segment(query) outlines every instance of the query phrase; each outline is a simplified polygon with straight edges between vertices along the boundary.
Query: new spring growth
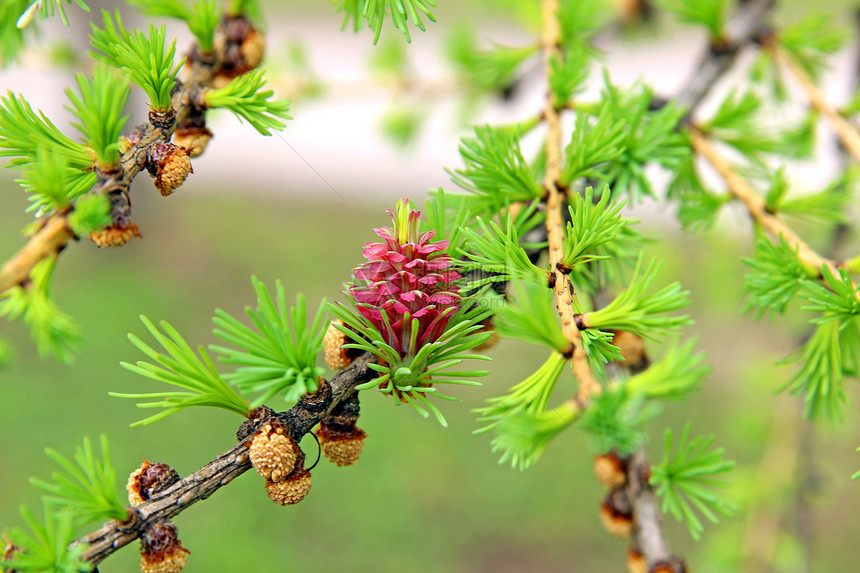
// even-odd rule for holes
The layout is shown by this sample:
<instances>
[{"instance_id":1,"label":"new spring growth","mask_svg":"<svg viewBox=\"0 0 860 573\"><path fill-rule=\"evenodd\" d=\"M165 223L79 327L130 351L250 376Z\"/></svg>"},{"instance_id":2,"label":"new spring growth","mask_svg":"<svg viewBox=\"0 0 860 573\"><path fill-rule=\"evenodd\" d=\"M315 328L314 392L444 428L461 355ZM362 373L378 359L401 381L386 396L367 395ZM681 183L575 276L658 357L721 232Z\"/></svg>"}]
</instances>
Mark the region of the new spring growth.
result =
<instances>
[{"instance_id":1,"label":"new spring growth","mask_svg":"<svg viewBox=\"0 0 860 573\"><path fill-rule=\"evenodd\" d=\"M348 290L356 298L359 312L374 325L386 342L404 356L413 355L425 345L436 341L445 329L460 300L458 284L454 283L461 275L451 267L452 259L446 252L448 241L432 241L436 231L418 232L420 212L409 208L408 201L399 201L395 211L388 211L392 218L393 227L374 229L383 242L367 243L362 255L369 261L354 270L354 284Z\"/></svg>"}]
</instances>

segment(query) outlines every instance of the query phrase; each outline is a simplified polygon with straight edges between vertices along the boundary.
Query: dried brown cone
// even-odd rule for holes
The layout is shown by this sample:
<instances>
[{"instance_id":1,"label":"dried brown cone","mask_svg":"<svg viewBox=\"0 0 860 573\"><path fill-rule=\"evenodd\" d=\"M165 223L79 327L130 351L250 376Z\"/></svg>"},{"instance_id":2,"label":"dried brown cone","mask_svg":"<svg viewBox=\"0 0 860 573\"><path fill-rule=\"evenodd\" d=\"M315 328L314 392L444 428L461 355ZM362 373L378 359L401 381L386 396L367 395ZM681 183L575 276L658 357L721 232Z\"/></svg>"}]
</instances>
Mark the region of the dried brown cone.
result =
<instances>
[{"instance_id":1,"label":"dried brown cone","mask_svg":"<svg viewBox=\"0 0 860 573\"><path fill-rule=\"evenodd\" d=\"M283 505L293 505L303 500L309 492L311 487L311 474L309 470L302 469L292 473L283 480L278 482L267 481L265 486L268 496L276 503Z\"/></svg>"},{"instance_id":2,"label":"dried brown cone","mask_svg":"<svg viewBox=\"0 0 860 573\"><path fill-rule=\"evenodd\" d=\"M630 573L648 573L647 561L644 555L632 546L628 550L627 559L628 569Z\"/></svg>"},{"instance_id":3,"label":"dried brown cone","mask_svg":"<svg viewBox=\"0 0 860 573\"><path fill-rule=\"evenodd\" d=\"M177 128L173 136L174 143L188 151L189 158L195 158L203 154L207 147L213 136L212 132L207 127L191 127L187 128Z\"/></svg>"},{"instance_id":4,"label":"dried brown cone","mask_svg":"<svg viewBox=\"0 0 860 573\"><path fill-rule=\"evenodd\" d=\"M600 514L601 520L606 531L615 536L625 538L629 538L632 532L633 522L632 509L626 496L623 490L616 490L609 493L600 506Z\"/></svg>"},{"instance_id":5,"label":"dried brown cone","mask_svg":"<svg viewBox=\"0 0 860 573\"><path fill-rule=\"evenodd\" d=\"M147 167L151 174L155 172L155 185L159 190L162 196L167 196L173 193L177 188L183 184L189 174L194 173L189 157L188 151L184 148L171 143L160 143L153 146Z\"/></svg>"},{"instance_id":6,"label":"dried brown cone","mask_svg":"<svg viewBox=\"0 0 860 573\"><path fill-rule=\"evenodd\" d=\"M616 331L613 335L612 344L619 348L619 352L624 360L621 365L635 372L638 372L648 367L650 363L645 350L644 339L640 336L628 331Z\"/></svg>"},{"instance_id":7,"label":"dried brown cone","mask_svg":"<svg viewBox=\"0 0 860 573\"><path fill-rule=\"evenodd\" d=\"M353 465L358 459L363 449L366 433L358 427L353 426L352 430L347 432L340 432L332 428L323 421L317 429L315 433L318 439L322 453L330 462L340 467Z\"/></svg>"},{"instance_id":8,"label":"dried brown cone","mask_svg":"<svg viewBox=\"0 0 860 573\"><path fill-rule=\"evenodd\" d=\"M352 362L352 358L348 354L347 350L341 347L348 342L347 336L335 327L335 324L343 326L343 322L337 319L330 323L323 340L325 359L330 368L337 371L345 368Z\"/></svg>"},{"instance_id":9,"label":"dried brown cone","mask_svg":"<svg viewBox=\"0 0 860 573\"><path fill-rule=\"evenodd\" d=\"M91 232L88 239L100 247L116 247L121 246L129 242L133 237L143 238L136 224L129 223L124 225L114 224L108 226L100 230Z\"/></svg>"},{"instance_id":10,"label":"dried brown cone","mask_svg":"<svg viewBox=\"0 0 860 573\"><path fill-rule=\"evenodd\" d=\"M625 485L627 481L627 462L614 452L611 452L607 454L596 456L594 460L594 471L598 480L605 489L610 490L616 489Z\"/></svg>"},{"instance_id":11,"label":"dried brown cone","mask_svg":"<svg viewBox=\"0 0 860 573\"><path fill-rule=\"evenodd\" d=\"M14 545L11 540L6 536L4 535L0 537L3 541L4 547L2 555L2 559L5 561L11 561L16 553L20 551L20 548ZM4 571L8 571L5 568Z\"/></svg>"},{"instance_id":12,"label":"dried brown cone","mask_svg":"<svg viewBox=\"0 0 860 573\"><path fill-rule=\"evenodd\" d=\"M672 560L674 563L666 561L661 561L657 562L648 569L648 573L687 573L687 569L683 561L673 557Z\"/></svg>"},{"instance_id":13,"label":"dried brown cone","mask_svg":"<svg viewBox=\"0 0 860 573\"><path fill-rule=\"evenodd\" d=\"M261 64L265 53L266 43L263 33L255 28L252 28L245 37L241 44L240 52L245 64L249 70L255 68Z\"/></svg>"},{"instance_id":14,"label":"dried brown cone","mask_svg":"<svg viewBox=\"0 0 860 573\"><path fill-rule=\"evenodd\" d=\"M189 551L182 546L177 534L176 527L167 520L159 520L152 524L141 536L141 551L140 568L145 573L177 573L183 569L186 564Z\"/></svg>"},{"instance_id":15,"label":"dried brown cone","mask_svg":"<svg viewBox=\"0 0 860 573\"><path fill-rule=\"evenodd\" d=\"M499 339L493 323L492 317L488 317L480 322L482 329L478 332L490 332L491 336L485 341L474 348L475 351L482 351L491 348L496 345Z\"/></svg>"},{"instance_id":16,"label":"dried brown cone","mask_svg":"<svg viewBox=\"0 0 860 573\"><path fill-rule=\"evenodd\" d=\"M298 456L298 448L286 433L285 428L277 424L270 422L265 424L256 432L251 440L249 451L250 459L254 467L263 478L271 482L278 482L284 480L294 470Z\"/></svg>"},{"instance_id":17,"label":"dried brown cone","mask_svg":"<svg viewBox=\"0 0 860 573\"><path fill-rule=\"evenodd\" d=\"M133 508L147 501L154 495L164 490L179 481L179 475L175 470L166 464L160 463L153 464L148 461L144 461L139 468L130 474L126 487L129 495L129 503Z\"/></svg>"}]
</instances>

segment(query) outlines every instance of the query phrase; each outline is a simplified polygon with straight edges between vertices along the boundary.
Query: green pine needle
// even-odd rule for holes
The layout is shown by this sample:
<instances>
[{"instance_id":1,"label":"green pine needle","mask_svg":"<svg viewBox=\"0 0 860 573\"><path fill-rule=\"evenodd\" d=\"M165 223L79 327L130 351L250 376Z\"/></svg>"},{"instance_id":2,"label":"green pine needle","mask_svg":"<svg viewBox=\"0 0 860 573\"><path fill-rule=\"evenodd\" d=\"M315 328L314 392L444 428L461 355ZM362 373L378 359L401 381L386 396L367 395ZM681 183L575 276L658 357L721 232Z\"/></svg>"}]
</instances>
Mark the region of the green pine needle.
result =
<instances>
[{"instance_id":1,"label":"green pine needle","mask_svg":"<svg viewBox=\"0 0 860 573\"><path fill-rule=\"evenodd\" d=\"M133 423L132 427L150 424L191 406L205 406L219 408L247 416L250 409L248 403L228 384L221 377L204 349L199 347L200 359L181 336L169 323L162 321L160 325L166 335L161 333L147 317L141 315L141 320L150 333L168 354L159 353L133 334L128 335L130 341L158 365L142 361L134 365L122 362L123 367L140 375L181 388L186 391L126 394L110 392L110 396L139 399L152 399L163 398L163 400L138 403L139 408L165 408L162 412Z\"/></svg>"},{"instance_id":2,"label":"green pine needle","mask_svg":"<svg viewBox=\"0 0 860 573\"><path fill-rule=\"evenodd\" d=\"M689 291L682 290L681 285L675 282L650 295L645 294L655 279L661 265L656 259L643 271L643 259L641 255L629 282L630 286L604 308L585 314L583 320L587 327L608 330L625 330L649 339L655 339L681 327L692 323L688 315L658 316L689 306Z\"/></svg>"},{"instance_id":3,"label":"green pine needle","mask_svg":"<svg viewBox=\"0 0 860 573\"><path fill-rule=\"evenodd\" d=\"M7 92L6 97L0 97L0 157L10 157L9 166L20 167L28 165L36 159L37 150L41 148L52 154L59 154L66 158L70 167L82 170L92 167L94 159L92 151L63 134L44 114L35 112L22 96Z\"/></svg>"},{"instance_id":4,"label":"green pine needle","mask_svg":"<svg viewBox=\"0 0 860 573\"><path fill-rule=\"evenodd\" d=\"M536 53L539 47L535 44L526 46L511 47L496 45L489 49L483 50L478 47L476 38L471 28L459 27L449 36L446 49L448 59L456 70L460 83L468 94L473 97L478 95L497 92L507 89L513 84L518 70L524 61ZM561 80L568 80L569 76L565 73Z\"/></svg>"},{"instance_id":5,"label":"green pine needle","mask_svg":"<svg viewBox=\"0 0 860 573\"><path fill-rule=\"evenodd\" d=\"M537 414L544 413L551 395L567 361L563 355L557 352L552 352L550 356L540 368L526 379L509 389L509 393L502 397L488 398L489 405L482 408L473 409L473 412L479 414L478 422L489 423L473 433L484 433L494 428L506 418L523 414Z\"/></svg>"},{"instance_id":6,"label":"green pine needle","mask_svg":"<svg viewBox=\"0 0 860 573\"><path fill-rule=\"evenodd\" d=\"M131 81L143 89L149 98L151 108L158 112L163 112L171 108L170 94L176 84L175 77L184 63L184 59L174 66L175 41L167 48L165 38L166 34L164 26L157 28L150 23L147 35L140 31L129 32L123 26L119 13L112 19L109 12L103 11L103 29L92 23L91 44L97 51L91 53L95 58L109 65L126 71Z\"/></svg>"},{"instance_id":7,"label":"green pine needle","mask_svg":"<svg viewBox=\"0 0 860 573\"><path fill-rule=\"evenodd\" d=\"M215 30L222 15L223 11L216 0L199 0L192 5L191 17L187 21L189 29L198 41L201 51L205 53L210 52L214 49L214 40Z\"/></svg>"},{"instance_id":8,"label":"green pine needle","mask_svg":"<svg viewBox=\"0 0 860 573\"><path fill-rule=\"evenodd\" d=\"M811 278L811 271L804 266L798 258L796 249L791 248L784 238L780 237L779 243L775 243L762 234L757 240L754 256L750 258L744 258L743 262L752 269L745 279L745 289L750 296L744 310L756 308L756 319L760 318L768 311L772 314L782 314L789 303L794 297L805 280Z\"/></svg>"},{"instance_id":9,"label":"green pine needle","mask_svg":"<svg viewBox=\"0 0 860 573\"><path fill-rule=\"evenodd\" d=\"M454 259L459 257L459 251L463 246L465 241L464 230L472 219L466 204L467 197L445 192L440 186L437 191L430 191L431 197L426 200L424 208L422 212L424 216L421 220L421 233L433 231L435 240L447 240L449 244L445 252Z\"/></svg>"},{"instance_id":10,"label":"green pine needle","mask_svg":"<svg viewBox=\"0 0 860 573\"><path fill-rule=\"evenodd\" d=\"M553 95L553 99L557 106L562 106L571 100L573 95L583 90L590 73L589 62L590 51L586 49L584 44L578 43L566 48L563 60L557 56L553 56L550 61L549 87Z\"/></svg>"},{"instance_id":11,"label":"green pine needle","mask_svg":"<svg viewBox=\"0 0 860 573\"><path fill-rule=\"evenodd\" d=\"M236 77L224 88L206 90L204 94L206 105L211 108L221 108L228 109L241 120L246 119L261 135L271 135L270 130L281 131L286 125L280 119L292 119L287 113L289 106L289 100L271 100L273 90L262 90L266 83L262 69L252 72Z\"/></svg>"},{"instance_id":12,"label":"green pine needle","mask_svg":"<svg viewBox=\"0 0 860 573\"><path fill-rule=\"evenodd\" d=\"M761 154L777 152L781 145L772 130L763 125L762 118L763 101L760 96L750 90L741 94L735 91L730 91L722 102L712 118L701 125L699 129L722 142L733 147L743 155L755 163L765 165Z\"/></svg>"},{"instance_id":13,"label":"green pine needle","mask_svg":"<svg viewBox=\"0 0 860 573\"><path fill-rule=\"evenodd\" d=\"M736 510L734 505L713 492L714 487L728 487L727 483L716 477L729 471L735 466L734 461L724 461L724 448L708 451L713 441L713 436L708 437L700 436L688 441L691 426L688 422L683 431L676 450L673 455L673 435L670 429L666 429L664 456L661 462L651 467L651 477L650 482L658 496L662 498L661 508L664 514L670 513L679 521L685 521L693 538L698 540L704 528L696 510L715 524L718 520L717 513L728 517Z\"/></svg>"},{"instance_id":14,"label":"green pine needle","mask_svg":"<svg viewBox=\"0 0 860 573\"><path fill-rule=\"evenodd\" d=\"M795 23L783 27L778 33L778 42L794 61L800 65L813 80L817 80L828 67L827 61L829 57L839 52L843 47L850 36L850 29L834 22L831 14L821 13L811 15Z\"/></svg>"},{"instance_id":15,"label":"green pine needle","mask_svg":"<svg viewBox=\"0 0 860 573\"><path fill-rule=\"evenodd\" d=\"M797 197L792 197L784 199L778 208L781 213L806 221L831 225L850 222L848 210L854 199L854 189L857 182L858 169L848 169L828 185L822 191Z\"/></svg>"},{"instance_id":16,"label":"green pine needle","mask_svg":"<svg viewBox=\"0 0 860 573\"><path fill-rule=\"evenodd\" d=\"M81 73L76 76L79 94L68 88L65 92L71 103L69 110L78 118L79 123L72 123L84 136L87 144L95 154L98 167L107 168L115 166L119 164L119 140L128 116L121 115L129 95L128 81L115 71L98 64L93 71L93 76L91 80Z\"/></svg>"},{"instance_id":17,"label":"green pine needle","mask_svg":"<svg viewBox=\"0 0 860 573\"><path fill-rule=\"evenodd\" d=\"M675 344L671 345L662 359L652 365L644 371L633 376L624 383L626 390L632 395L642 395L649 399L680 401L699 389L703 379L712 369L704 363L705 353L695 353L696 339L690 339L684 345Z\"/></svg>"},{"instance_id":18,"label":"green pine needle","mask_svg":"<svg viewBox=\"0 0 860 573\"><path fill-rule=\"evenodd\" d=\"M51 297L51 283L57 257L53 255L36 264L30 274L30 280L26 286L15 286L0 295L0 316L6 316L10 322L21 315L36 345L41 357L52 354L58 362L66 364L73 362L75 354L81 347L83 342L78 325L71 317L59 309Z\"/></svg>"},{"instance_id":19,"label":"green pine needle","mask_svg":"<svg viewBox=\"0 0 860 573\"><path fill-rule=\"evenodd\" d=\"M669 170L675 170L692 153L687 139L678 129L685 112L670 102L657 110L651 109L654 98L652 90L644 86L636 86L631 89L621 89L611 84L607 75L605 79L606 86L603 98L609 110L607 117L611 122L623 121L624 137L619 140L612 140L612 144L624 150L599 170L599 182L609 184L615 193L625 193L633 200L642 195L654 196L650 178L645 172L645 164L657 164Z\"/></svg>"},{"instance_id":20,"label":"green pine needle","mask_svg":"<svg viewBox=\"0 0 860 573\"><path fill-rule=\"evenodd\" d=\"M87 195L80 198L75 202L74 210L66 217L70 227L77 236L82 237L86 237L92 232L104 228L112 222L112 218L110 212L110 204L106 195L100 193Z\"/></svg>"},{"instance_id":21,"label":"green pine needle","mask_svg":"<svg viewBox=\"0 0 860 573\"><path fill-rule=\"evenodd\" d=\"M503 451L498 464L510 463L512 467L517 467L522 471L528 468L539 460L551 440L573 424L577 418L577 412L565 405L550 410L538 412L523 412L502 418L493 428L498 435L492 442L493 452Z\"/></svg>"},{"instance_id":22,"label":"green pine needle","mask_svg":"<svg viewBox=\"0 0 860 573\"><path fill-rule=\"evenodd\" d=\"M547 282L547 272L535 266L529 259L528 255L520 244L517 232L513 224L513 218L508 215L505 220L507 224L503 230L494 220L486 224L481 218L477 218L476 225L481 231L480 235L472 228L461 228L465 238L465 247L459 249L459 254L466 259L459 263L467 271L480 271L480 275L469 282L466 288L470 290L495 282L519 279Z\"/></svg>"},{"instance_id":23,"label":"green pine needle","mask_svg":"<svg viewBox=\"0 0 860 573\"><path fill-rule=\"evenodd\" d=\"M728 192L718 195L707 189L701 180L693 155L691 155L679 164L667 189L667 197L679 201L678 218L684 228L691 230L705 230L711 227L715 222L722 206L731 201L732 197Z\"/></svg>"},{"instance_id":24,"label":"green pine needle","mask_svg":"<svg viewBox=\"0 0 860 573\"><path fill-rule=\"evenodd\" d=\"M533 344L542 345L561 353L568 350L570 343L562 331L555 308L552 290L548 288L545 279L538 283L534 280L515 281L508 286L505 297L494 296L490 306L496 309L493 321L497 334L504 338L516 338Z\"/></svg>"},{"instance_id":25,"label":"green pine needle","mask_svg":"<svg viewBox=\"0 0 860 573\"><path fill-rule=\"evenodd\" d=\"M187 0L128 0L128 3L136 7L144 14L151 17L165 17L178 19L186 22L193 35L197 38L199 46L202 52L211 52L214 46L214 32L223 11L215 0L197 0L193 5L189 6Z\"/></svg>"},{"instance_id":26,"label":"green pine needle","mask_svg":"<svg viewBox=\"0 0 860 573\"><path fill-rule=\"evenodd\" d=\"M69 23L64 4L71 4L73 0L37 0L32 2L16 21L17 28L22 29L28 26L36 15L41 19L46 19L59 13L62 21L67 27ZM90 8L81 0L74 0L75 4L85 12L89 12Z\"/></svg>"},{"instance_id":27,"label":"green pine needle","mask_svg":"<svg viewBox=\"0 0 860 573\"><path fill-rule=\"evenodd\" d=\"M490 313L478 305L471 307L464 303L451 317L445 331L435 342L425 345L419 349L415 348L415 337L410 335L411 344L406 356L401 356L398 351L388 345L374 326L355 309L355 300L351 299L349 306L342 303L329 303L328 312L345 324L334 326L354 342L342 347L369 352L380 359L380 364L368 364L369 368L377 372L379 376L368 382L356 387L361 390L377 387L384 393L392 394L395 404L400 405L404 399L424 418L429 418L431 413L443 427L447 427L447 422L442 413L430 398L453 400L458 399L438 393L436 385L445 384L476 386L481 384L471 378L486 376L489 372L485 370L456 371L451 369L470 359L490 360L485 356L470 351L485 341L492 335L480 324ZM417 319L410 323L408 312L403 319L406 324L410 324L413 331L417 329Z\"/></svg>"},{"instance_id":28,"label":"green pine needle","mask_svg":"<svg viewBox=\"0 0 860 573\"><path fill-rule=\"evenodd\" d=\"M122 523L129 519L129 514L117 493L116 473L112 465L107 437L103 434L100 438L103 460L96 459L90 439L85 437L82 445L77 448L74 458L77 465L55 450L49 448L44 451L67 473L52 473L53 484L31 477L30 483L49 494L43 499L58 507L70 509L76 525L112 519Z\"/></svg>"},{"instance_id":29,"label":"green pine needle","mask_svg":"<svg viewBox=\"0 0 860 573\"><path fill-rule=\"evenodd\" d=\"M39 522L26 505L21 508L21 514L30 529L31 534L15 528L10 533L11 542L22 550L14 552L11 560L0 559L0 566L7 570L60 573L76 573L90 571L94 568L93 564L82 560L82 556L88 546L82 543L70 548L75 539L72 512L68 510L57 511L48 503L44 503L44 524Z\"/></svg>"},{"instance_id":30,"label":"green pine needle","mask_svg":"<svg viewBox=\"0 0 860 573\"><path fill-rule=\"evenodd\" d=\"M163 17L174 18L186 21L191 18L192 11L188 4L187 0L127 0L127 3L141 11L144 14L151 17Z\"/></svg>"},{"instance_id":31,"label":"green pine needle","mask_svg":"<svg viewBox=\"0 0 860 573\"><path fill-rule=\"evenodd\" d=\"M344 19L342 28L346 29L351 20L353 29L357 33L362 27L362 21L374 31L373 44L377 43L380 36L385 18L389 15L395 28L400 30L408 42L412 42L409 27L409 20L422 31L426 30L422 15L432 22L437 21L430 9L436 6L435 0L336 0L336 12L344 12Z\"/></svg>"},{"instance_id":32,"label":"green pine needle","mask_svg":"<svg viewBox=\"0 0 860 573\"><path fill-rule=\"evenodd\" d=\"M588 433L590 446L597 451L605 453L614 449L624 454L630 454L640 446L644 440L642 425L656 414L658 409L656 404L648 404L642 396L634 396L622 386L608 389L593 399L581 417L577 427Z\"/></svg>"},{"instance_id":33,"label":"green pine needle","mask_svg":"<svg viewBox=\"0 0 860 573\"><path fill-rule=\"evenodd\" d=\"M583 347L588 358L591 367L597 375L603 375L603 365L615 361L624 360L619 348L613 344L614 336L614 332L608 332L597 329L587 329L581 331Z\"/></svg>"},{"instance_id":34,"label":"green pine needle","mask_svg":"<svg viewBox=\"0 0 860 573\"><path fill-rule=\"evenodd\" d=\"M459 151L465 165L463 169L448 172L453 182L461 188L482 198L498 208L508 204L539 199L543 196L544 190L538 178L532 171L522 154L519 142L520 133L518 129L495 128L488 126L475 126L475 139L467 138L461 139Z\"/></svg>"},{"instance_id":35,"label":"green pine needle","mask_svg":"<svg viewBox=\"0 0 860 573\"><path fill-rule=\"evenodd\" d=\"M36 151L32 162L23 168L22 177L15 181L27 191L30 204L26 211L35 213L37 218L53 211L60 211L66 208L77 198L89 191L96 184L96 175L94 171L82 171L69 166L68 158L61 154L51 153L48 149L40 147ZM84 235L76 231L79 237Z\"/></svg>"},{"instance_id":36,"label":"green pine needle","mask_svg":"<svg viewBox=\"0 0 860 573\"><path fill-rule=\"evenodd\" d=\"M564 151L565 160L560 177L560 182L564 185L570 186L576 179L588 177L593 178L605 176L603 168L607 162L618 159L624 151L625 129L626 119L613 115L614 109L610 103L605 102L593 122L590 113L578 111L572 139Z\"/></svg>"},{"instance_id":37,"label":"green pine needle","mask_svg":"<svg viewBox=\"0 0 860 573\"><path fill-rule=\"evenodd\" d=\"M792 395L804 395L805 408L804 417L808 419L817 419L823 416L832 421L840 421L846 397L843 387L844 377L844 363L851 360L851 352L855 358L860 353L857 320L846 321L844 329L839 321L833 320L818 325L812 336L805 345L781 362L781 364L798 363L801 368L783 385L782 389L788 388Z\"/></svg>"},{"instance_id":38,"label":"green pine needle","mask_svg":"<svg viewBox=\"0 0 860 573\"><path fill-rule=\"evenodd\" d=\"M608 186L604 186L599 202L593 202L593 187L586 187L584 197L575 194L569 207L571 219L567 226L562 264L569 269L595 261L609 259L609 255L596 253L598 249L613 240L629 222L620 213L626 202L624 201L610 203L610 191Z\"/></svg>"},{"instance_id":39,"label":"green pine needle","mask_svg":"<svg viewBox=\"0 0 860 573\"><path fill-rule=\"evenodd\" d=\"M726 19L732 3L727 0L661 0L660 6L674 15L678 21L703 27L707 29L712 39L714 40L723 38Z\"/></svg>"},{"instance_id":40,"label":"green pine needle","mask_svg":"<svg viewBox=\"0 0 860 573\"><path fill-rule=\"evenodd\" d=\"M810 321L819 324L835 321L848 321L860 316L860 288L854 282L849 270L844 268L838 268L839 276L835 275L830 267L822 265L821 272L825 285L809 280L803 282L800 295L809 303L802 308L811 312L822 313L822 316Z\"/></svg>"},{"instance_id":41,"label":"green pine needle","mask_svg":"<svg viewBox=\"0 0 860 573\"><path fill-rule=\"evenodd\" d=\"M324 319L325 301L324 299L309 326L306 301L302 294L297 296L295 307L287 307L284 287L280 281L276 281L276 298L272 297L263 283L252 277L258 303L257 309L247 307L246 311L255 328L248 327L221 309L216 310L214 334L238 348L209 347L220 355L219 361L240 366L235 372L224 376L225 380L236 386L244 393L261 393L251 404L251 408L256 408L277 394L283 394L284 401L291 407L304 395L318 390L318 378L325 370L317 365L317 358L322 349L326 326Z\"/></svg>"}]
</instances>

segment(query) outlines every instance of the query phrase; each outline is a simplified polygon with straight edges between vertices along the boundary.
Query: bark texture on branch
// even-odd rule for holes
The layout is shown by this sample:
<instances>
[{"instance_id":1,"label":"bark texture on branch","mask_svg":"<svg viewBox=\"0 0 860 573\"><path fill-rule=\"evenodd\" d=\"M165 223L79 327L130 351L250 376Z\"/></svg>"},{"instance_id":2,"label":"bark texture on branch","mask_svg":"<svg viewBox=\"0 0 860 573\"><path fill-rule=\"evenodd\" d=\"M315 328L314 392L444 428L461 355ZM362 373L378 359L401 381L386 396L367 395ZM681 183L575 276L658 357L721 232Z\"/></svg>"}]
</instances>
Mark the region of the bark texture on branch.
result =
<instances>
[{"instance_id":1,"label":"bark texture on branch","mask_svg":"<svg viewBox=\"0 0 860 573\"><path fill-rule=\"evenodd\" d=\"M222 60L214 56L203 57L196 53L188 69L188 74L184 82L177 81L172 97L172 108L165 113L149 112L148 122L137 127L129 138L131 145L121 156L118 167L108 171L93 167L97 174L97 182L89 192L106 194L110 199L114 223L123 226L130 224L129 217L130 207L129 192L133 179L149 165L154 147L169 142L177 126L190 120L199 121L205 113L201 95L204 89L212 86L216 72L222 64ZM0 293L26 282L34 266L40 261L59 252L73 239L78 239L65 222L70 211L50 215L40 229L29 237L27 243L0 267ZM224 43L223 38L227 32L223 23L216 30L216 42Z\"/></svg>"},{"instance_id":2,"label":"bark texture on branch","mask_svg":"<svg viewBox=\"0 0 860 573\"><path fill-rule=\"evenodd\" d=\"M78 539L75 544L85 543L89 546L83 556L84 560L97 565L119 549L139 538L151 524L159 520L172 518L199 501L204 500L252 467L248 453L250 438L263 419L253 424L246 422L240 432L242 437L239 444L218 456L212 461L135 508L129 508L130 520L123 525L112 520L98 530ZM317 394L306 396L295 406L289 410L275 415L289 430L296 443L318 423L324 419L334 407L350 396L358 385L376 376L375 372L366 366L374 357L366 353L355 359L351 365L334 376L331 381L322 383Z\"/></svg>"},{"instance_id":3,"label":"bark texture on branch","mask_svg":"<svg viewBox=\"0 0 860 573\"><path fill-rule=\"evenodd\" d=\"M562 136L560 115L564 102L556 102L550 89L544 103L543 117L547 125L546 146L547 166L543 184L546 191L546 227L547 231L551 282L564 335L571 344L570 359L574 373L579 383L578 404L583 405L592 394L599 392L601 387L592 374L579 330L575 324L573 302L573 287L568 274L561 271L564 254L564 221L563 214L565 197L558 185L562 156L561 140ZM558 0L543 0L543 30L541 40L544 58L544 72L547 80L552 73L552 61L562 57L560 49L561 33L558 17L559 5Z\"/></svg>"}]
</instances>

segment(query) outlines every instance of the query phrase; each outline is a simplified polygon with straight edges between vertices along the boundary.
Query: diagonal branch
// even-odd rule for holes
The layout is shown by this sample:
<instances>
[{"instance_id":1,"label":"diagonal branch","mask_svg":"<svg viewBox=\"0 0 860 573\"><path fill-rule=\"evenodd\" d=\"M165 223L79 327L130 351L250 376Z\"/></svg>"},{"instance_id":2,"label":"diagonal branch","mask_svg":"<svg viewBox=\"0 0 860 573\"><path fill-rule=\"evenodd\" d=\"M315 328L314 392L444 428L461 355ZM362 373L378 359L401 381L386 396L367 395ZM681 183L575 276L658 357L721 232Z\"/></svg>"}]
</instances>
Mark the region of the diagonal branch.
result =
<instances>
[{"instance_id":1,"label":"diagonal branch","mask_svg":"<svg viewBox=\"0 0 860 573\"><path fill-rule=\"evenodd\" d=\"M767 29L767 20L775 4L775 0L742 0L732 17L727 23L724 36L719 42L713 42L700 58L699 62L693 67L687 80L674 98L679 107L685 107L689 116L707 95L718 80L732 67L741 48L752 43Z\"/></svg>"},{"instance_id":2,"label":"diagonal branch","mask_svg":"<svg viewBox=\"0 0 860 573\"><path fill-rule=\"evenodd\" d=\"M139 538L151 524L160 519L172 518L199 501L204 500L252 467L249 456L249 443L256 427L246 430L239 444L218 456L212 461L167 489L155 495L148 501L128 510L133 517L126 523L109 522L99 529L77 540L75 544L87 543L88 547L83 556L84 560L97 565L119 549ZM295 406L289 410L276 415L296 442L327 416L331 410L355 392L355 386L367 381L377 374L366 366L372 359L372 355L366 353L356 358L346 369L339 372L328 382L321 385L321 391L314 395L306 396Z\"/></svg>"},{"instance_id":3,"label":"diagonal branch","mask_svg":"<svg viewBox=\"0 0 860 573\"><path fill-rule=\"evenodd\" d=\"M128 219L129 204L128 196L133 179L149 164L155 146L169 142L177 126L181 126L200 117L205 112L200 102L202 90L212 85L215 71L222 62L214 56L206 58L197 54L191 61L190 72L184 83L177 81L177 87L172 97L173 107L164 114L149 111L148 122L138 127L129 138L132 144L121 156L118 168L111 171L103 171L96 168L97 181L89 193L107 194L111 198L114 218L117 223L117 210ZM0 293L26 282L34 266L40 261L61 251L72 240L78 239L67 225L66 218L72 211L57 213L50 216L37 232L31 235L26 244L0 267ZM216 41L224 42L223 38L228 32L223 25L216 28ZM139 236L136 227L132 225L135 234Z\"/></svg>"},{"instance_id":4,"label":"diagonal branch","mask_svg":"<svg viewBox=\"0 0 860 573\"><path fill-rule=\"evenodd\" d=\"M797 79L801 87L807 96L813 108L819 111L828 121L846 150L853 156L855 160L860 162L860 134L855 127L850 124L829 101L803 68L784 50L775 45L767 46L776 59L789 69Z\"/></svg>"},{"instance_id":5,"label":"diagonal branch","mask_svg":"<svg viewBox=\"0 0 860 573\"><path fill-rule=\"evenodd\" d=\"M813 249L776 215L769 212L766 207L765 199L751 187L747 181L735 171L729 163L718 151L713 143L699 130L691 125L690 132L690 141L693 151L706 158L726 182L729 192L737 199L743 203L753 220L764 228L775 238L783 237L791 248L797 251L799 260L819 273L823 264L838 276L837 263L823 256Z\"/></svg>"}]
</instances>

